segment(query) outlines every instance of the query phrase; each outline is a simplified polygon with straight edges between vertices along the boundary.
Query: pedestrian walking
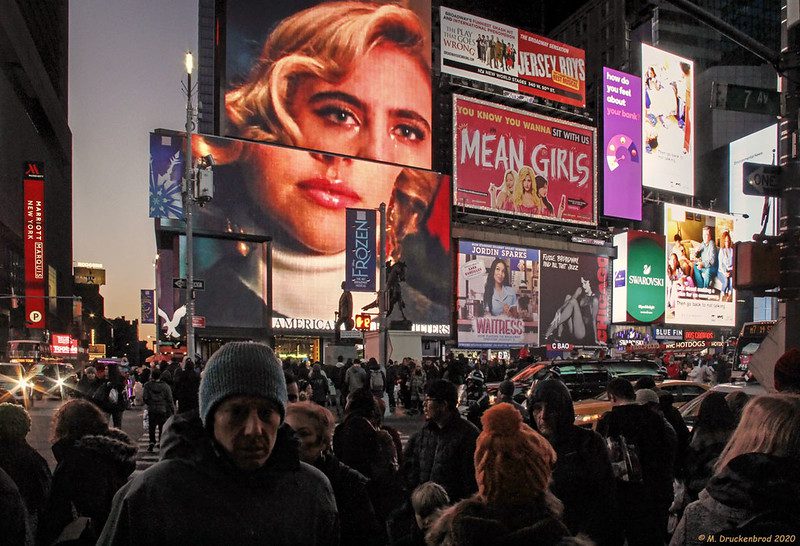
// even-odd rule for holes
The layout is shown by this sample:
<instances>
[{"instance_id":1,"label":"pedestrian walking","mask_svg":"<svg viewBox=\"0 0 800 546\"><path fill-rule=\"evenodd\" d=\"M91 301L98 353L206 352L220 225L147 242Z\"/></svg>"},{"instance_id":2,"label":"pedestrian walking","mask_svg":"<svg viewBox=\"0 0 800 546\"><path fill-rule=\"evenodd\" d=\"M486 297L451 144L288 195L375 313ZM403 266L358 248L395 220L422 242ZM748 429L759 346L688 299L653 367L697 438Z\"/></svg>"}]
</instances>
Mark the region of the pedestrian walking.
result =
<instances>
[{"instance_id":1,"label":"pedestrian walking","mask_svg":"<svg viewBox=\"0 0 800 546\"><path fill-rule=\"evenodd\" d=\"M29 516L30 531L35 535L37 524L44 510L50 487L52 476L46 460L28 443L26 439L31 427L31 420L29 414L22 406L3 402L0 406L0 466L14 481L22 497Z\"/></svg>"},{"instance_id":2,"label":"pedestrian walking","mask_svg":"<svg viewBox=\"0 0 800 546\"><path fill-rule=\"evenodd\" d=\"M356 391L367 385L367 372L362 368L360 360L355 360L350 368L349 367L345 374L345 384L347 387L348 394Z\"/></svg>"},{"instance_id":3,"label":"pedestrian walking","mask_svg":"<svg viewBox=\"0 0 800 546\"><path fill-rule=\"evenodd\" d=\"M95 544L110 512L114 496L135 469L136 446L122 430L108 428L108 419L95 405L83 400L71 400L60 406L53 416L51 424L51 436L52 448L57 464L53 477L51 490L45 511L39 523L37 543L50 544L57 540L63 541L74 540L73 544Z\"/></svg>"},{"instance_id":4,"label":"pedestrian walking","mask_svg":"<svg viewBox=\"0 0 800 546\"><path fill-rule=\"evenodd\" d=\"M185 362L184 369L175 383L174 393L174 398L177 404L177 411L182 413L198 408L198 397L200 382L200 378L195 369L195 365L190 359Z\"/></svg>"},{"instance_id":5,"label":"pedestrian walking","mask_svg":"<svg viewBox=\"0 0 800 546\"><path fill-rule=\"evenodd\" d=\"M476 494L444 510L427 535L428 545L449 544L468 545L491 544L519 544L532 543L545 545L580 543L584 541L570 540L570 532L561 521L561 503L548 489L556 454L546 439L523 423L519 411L509 404L503 403L491 407L482 417L483 430L478 438L474 455L475 477L478 489Z\"/></svg>"},{"instance_id":6,"label":"pedestrian walking","mask_svg":"<svg viewBox=\"0 0 800 546\"><path fill-rule=\"evenodd\" d=\"M177 544L252 544L263 540L276 545L336 545L339 539L336 506L330 484L320 471L301 463L291 428L283 424L287 402L286 385L281 364L267 345L247 342L231 342L222 346L208 361L200 384L199 411L176 415L166 427L162 443L167 449L161 460L128 483L115 498L113 511L97 544L104 545Z\"/></svg>"},{"instance_id":7,"label":"pedestrian walking","mask_svg":"<svg viewBox=\"0 0 800 546\"><path fill-rule=\"evenodd\" d=\"M321 367L319 363L315 363L309 376L309 383L311 387L311 401L322 406L326 405L330 391L328 381L322 372Z\"/></svg>"},{"instance_id":8,"label":"pedestrian walking","mask_svg":"<svg viewBox=\"0 0 800 546\"><path fill-rule=\"evenodd\" d=\"M152 452L155 446L159 445L164 423L174 412L174 404L172 391L168 384L161 380L162 373L160 369L155 369L152 374L149 382L145 385L143 396L144 402L147 408L148 416L148 429L149 439L148 452ZM158 432L158 440L156 437L156 429Z\"/></svg>"},{"instance_id":9,"label":"pedestrian walking","mask_svg":"<svg viewBox=\"0 0 800 546\"><path fill-rule=\"evenodd\" d=\"M772 394L755 397L745 408L740 422L722 452L714 467L715 473L697 499L687 506L670 543L670 546L707 544L706 537L713 537L720 543L726 538L732 542L745 537L797 536L800 532L800 514L797 501L800 496L800 396L789 394Z\"/></svg>"}]
</instances>

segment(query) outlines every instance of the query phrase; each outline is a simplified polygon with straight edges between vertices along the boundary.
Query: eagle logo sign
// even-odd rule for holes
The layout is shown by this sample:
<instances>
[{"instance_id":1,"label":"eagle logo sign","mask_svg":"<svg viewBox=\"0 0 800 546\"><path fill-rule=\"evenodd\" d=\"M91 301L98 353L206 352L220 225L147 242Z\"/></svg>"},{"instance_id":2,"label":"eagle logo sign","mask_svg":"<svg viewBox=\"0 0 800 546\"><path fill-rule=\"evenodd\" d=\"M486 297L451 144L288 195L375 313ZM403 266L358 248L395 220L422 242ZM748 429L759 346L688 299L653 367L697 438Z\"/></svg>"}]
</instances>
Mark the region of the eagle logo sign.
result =
<instances>
[{"instance_id":1,"label":"eagle logo sign","mask_svg":"<svg viewBox=\"0 0 800 546\"><path fill-rule=\"evenodd\" d=\"M180 338L180 335L177 329L181 321L186 314L186 306L184 305L176 309L171 319L169 317L161 308L158 308L158 314L164 321L163 327L165 328L167 337Z\"/></svg>"}]
</instances>

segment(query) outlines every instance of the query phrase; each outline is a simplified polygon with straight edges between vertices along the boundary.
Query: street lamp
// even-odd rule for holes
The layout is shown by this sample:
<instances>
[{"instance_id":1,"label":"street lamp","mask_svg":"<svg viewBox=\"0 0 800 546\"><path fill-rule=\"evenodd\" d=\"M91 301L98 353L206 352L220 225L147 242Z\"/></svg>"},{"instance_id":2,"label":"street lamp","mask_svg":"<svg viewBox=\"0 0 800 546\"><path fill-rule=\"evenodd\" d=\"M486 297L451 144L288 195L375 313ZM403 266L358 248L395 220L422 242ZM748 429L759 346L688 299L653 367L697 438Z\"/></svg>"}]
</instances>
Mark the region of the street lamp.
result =
<instances>
[{"instance_id":1,"label":"street lamp","mask_svg":"<svg viewBox=\"0 0 800 546\"><path fill-rule=\"evenodd\" d=\"M195 356L195 344L193 320L194 312L194 274L193 251L193 210L196 202L202 207L213 198L213 174L211 169L215 162L210 154L199 159L197 165L194 164L192 146L192 135L196 125L195 121L197 114L192 101L193 92L192 77L194 66L193 56L191 52L187 52L185 56L185 66L187 77L186 94L187 98L186 113L186 144L184 177L182 187L183 206L186 229L185 265L186 269L186 316L187 355L194 360Z\"/></svg>"}]
</instances>

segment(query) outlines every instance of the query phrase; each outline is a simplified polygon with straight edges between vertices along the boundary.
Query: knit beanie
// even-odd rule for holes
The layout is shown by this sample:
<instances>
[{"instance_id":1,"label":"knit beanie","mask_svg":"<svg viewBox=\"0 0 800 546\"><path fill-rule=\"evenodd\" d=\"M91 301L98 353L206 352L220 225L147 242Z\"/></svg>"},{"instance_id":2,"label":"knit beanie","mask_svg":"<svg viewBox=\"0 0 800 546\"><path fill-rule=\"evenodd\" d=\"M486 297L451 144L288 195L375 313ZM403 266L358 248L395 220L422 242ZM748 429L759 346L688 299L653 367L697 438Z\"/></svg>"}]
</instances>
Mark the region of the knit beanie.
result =
<instances>
[{"instance_id":1,"label":"knit beanie","mask_svg":"<svg viewBox=\"0 0 800 546\"><path fill-rule=\"evenodd\" d=\"M17 441L25 439L31 427L31 420L29 414L22 406L10 403L0 403L0 442L6 442Z\"/></svg>"},{"instance_id":2,"label":"knit beanie","mask_svg":"<svg viewBox=\"0 0 800 546\"><path fill-rule=\"evenodd\" d=\"M800 392L800 351L796 348L790 348L777 360L774 371L774 382L777 390L785 392Z\"/></svg>"},{"instance_id":3,"label":"knit beanie","mask_svg":"<svg viewBox=\"0 0 800 546\"><path fill-rule=\"evenodd\" d=\"M199 392L199 413L204 426L208 426L216 406L229 397L236 395L250 395L265 398L275 403L279 409L282 423L285 416L285 406L287 402L287 389L281 364L270 347L260 343L244 342L231 342L224 345L209 358L201 381Z\"/></svg>"},{"instance_id":4,"label":"knit beanie","mask_svg":"<svg viewBox=\"0 0 800 546\"><path fill-rule=\"evenodd\" d=\"M538 433L523 423L521 414L513 405L506 403L499 403L487 410L481 418L483 429L477 440L474 462L479 493L488 503L518 504L531 501L541 496L548 488L556 458L556 454L548 441Z\"/></svg>"}]
</instances>

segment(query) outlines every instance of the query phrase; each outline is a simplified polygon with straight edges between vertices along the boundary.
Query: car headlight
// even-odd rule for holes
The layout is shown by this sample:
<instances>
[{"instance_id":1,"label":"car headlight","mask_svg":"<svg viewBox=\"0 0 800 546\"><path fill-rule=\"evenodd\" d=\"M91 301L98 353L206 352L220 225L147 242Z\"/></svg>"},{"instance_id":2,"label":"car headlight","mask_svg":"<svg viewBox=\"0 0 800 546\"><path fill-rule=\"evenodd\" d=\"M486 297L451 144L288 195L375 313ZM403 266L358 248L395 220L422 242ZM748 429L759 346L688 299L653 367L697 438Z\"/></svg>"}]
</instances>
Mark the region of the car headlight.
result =
<instances>
[{"instance_id":1,"label":"car headlight","mask_svg":"<svg viewBox=\"0 0 800 546\"><path fill-rule=\"evenodd\" d=\"M66 384L65 383L63 379L57 379L56 382L56 386L58 387L62 387Z\"/></svg>"},{"instance_id":2,"label":"car headlight","mask_svg":"<svg viewBox=\"0 0 800 546\"><path fill-rule=\"evenodd\" d=\"M600 415L598 414L590 414L588 415L577 416L576 419L577 422L579 423L577 424L591 422L599 419Z\"/></svg>"},{"instance_id":3,"label":"car headlight","mask_svg":"<svg viewBox=\"0 0 800 546\"><path fill-rule=\"evenodd\" d=\"M19 388L25 389L23 388L27 388L32 385L31 384L28 380L24 379L20 379L18 382Z\"/></svg>"}]
</instances>

